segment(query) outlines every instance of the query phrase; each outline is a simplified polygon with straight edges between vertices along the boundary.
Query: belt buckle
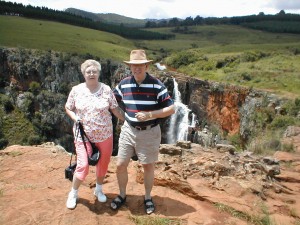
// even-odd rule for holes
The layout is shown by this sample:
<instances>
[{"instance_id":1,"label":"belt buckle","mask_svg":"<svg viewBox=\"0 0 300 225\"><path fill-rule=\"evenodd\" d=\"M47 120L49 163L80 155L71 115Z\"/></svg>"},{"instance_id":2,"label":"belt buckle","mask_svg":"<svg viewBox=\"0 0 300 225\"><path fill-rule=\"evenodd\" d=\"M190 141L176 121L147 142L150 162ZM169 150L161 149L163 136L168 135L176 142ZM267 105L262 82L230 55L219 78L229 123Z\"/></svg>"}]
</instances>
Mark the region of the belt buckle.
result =
<instances>
[{"instance_id":1,"label":"belt buckle","mask_svg":"<svg viewBox=\"0 0 300 225\"><path fill-rule=\"evenodd\" d=\"M138 130L142 130L142 127L138 126L136 126L134 127Z\"/></svg>"}]
</instances>

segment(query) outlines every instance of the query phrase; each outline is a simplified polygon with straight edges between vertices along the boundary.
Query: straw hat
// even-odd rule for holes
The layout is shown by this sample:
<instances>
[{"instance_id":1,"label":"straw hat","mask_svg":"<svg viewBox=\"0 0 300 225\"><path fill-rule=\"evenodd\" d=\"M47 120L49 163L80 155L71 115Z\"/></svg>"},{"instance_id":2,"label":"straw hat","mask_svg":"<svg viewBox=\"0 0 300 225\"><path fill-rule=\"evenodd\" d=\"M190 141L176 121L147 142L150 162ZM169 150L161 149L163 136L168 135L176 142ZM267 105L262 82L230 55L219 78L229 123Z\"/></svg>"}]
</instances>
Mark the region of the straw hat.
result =
<instances>
[{"instance_id":1,"label":"straw hat","mask_svg":"<svg viewBox=\"0 0 300 225\"><path fill-rule=\"evenodd\" d=\"M154 60L149 60L147 59L145 51L143 50L137 49L139 50L132 50L130 54L130 61L125 61L123 62L129 65L132 64L143 64L152 62Z\"/></svg>"}]
</instances>

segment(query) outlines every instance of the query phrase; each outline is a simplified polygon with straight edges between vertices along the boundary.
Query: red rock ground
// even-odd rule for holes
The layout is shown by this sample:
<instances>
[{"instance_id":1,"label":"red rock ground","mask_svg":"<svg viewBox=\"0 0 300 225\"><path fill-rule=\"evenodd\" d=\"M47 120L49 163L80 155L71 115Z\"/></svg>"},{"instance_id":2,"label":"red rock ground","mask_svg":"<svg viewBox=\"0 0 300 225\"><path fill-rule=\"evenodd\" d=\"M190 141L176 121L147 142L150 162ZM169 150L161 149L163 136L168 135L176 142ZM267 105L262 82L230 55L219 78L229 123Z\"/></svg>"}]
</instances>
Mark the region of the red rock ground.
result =
<instances>
[{"instance_id":1,"label":"red rock ground","mask_svg":"<svg viewBox=\"0 0 300 225\"><path fill-rule=\"evenodd\" d=\"M92 166L87 179L80 188L78 206L73 210L67 209L65 205L66 199L72 183L64 177L64 170L70 159L69 155L53 146L44 147L40 146L12 146L0 151L0 225L16 225L49 224L53 225L100 224L118 225L123 224L135 224L131 217L144 216L143 199L143 185L136 182L136 162L130 163L127 204L117 212L111 210L109 206L111 201L118 193L118 189L115 171L115 157L112 158L104 189L109 201L105 203L99 203L93 195L93 191L95 184L95 172ZM176 219L177 223L172 224L205 225L237 225L250 224L245 221L234 217L230 213L221 212L211 203L225 200L230 203L231 197L235 195L234 187L230 187L230 181L228 181L229 190L223 190L210 189L198 180L189 178L188 180L191 184L204 197L204 201L189 197L171 188L159 186L155 186L152 193L156 206L156 212L149 216L154 218L158 217ZM293 167L293 172L287 166L283 171L282 179L286 179L282 184L294 193L288 198L284 195L268 193L268 206L276 225L299 224L300 205L299 163ZM299 157L277 152L278 157L287 160ZM252 197L246 193L240 195L244 202L250 204ZM244 208L242 204L236 207ZM298 150L300 152L298 139ZM240 204L232 202L232 204Z\"/></svg>"}]
</instances>

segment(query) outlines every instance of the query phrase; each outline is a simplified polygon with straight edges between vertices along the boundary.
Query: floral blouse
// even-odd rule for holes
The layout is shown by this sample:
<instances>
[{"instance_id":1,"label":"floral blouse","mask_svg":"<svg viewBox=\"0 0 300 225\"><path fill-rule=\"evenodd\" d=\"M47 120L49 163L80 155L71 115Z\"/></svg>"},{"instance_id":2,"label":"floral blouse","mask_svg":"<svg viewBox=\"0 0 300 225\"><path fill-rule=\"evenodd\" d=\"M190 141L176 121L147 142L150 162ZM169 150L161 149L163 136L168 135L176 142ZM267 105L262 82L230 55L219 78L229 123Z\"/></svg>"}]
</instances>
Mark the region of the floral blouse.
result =
<instances>
[{"instance_id":1,"label":"floral blouse","mask_svg":"<svg viewBox=\"0 0 300 225\"><path fill-rule=\"evenodd\" d=\"M113 133L112 121L112 117L109 109L117 108L118 104L110 87L104 83L100 83L100 87L98 91L94 93L90 93L86 87L85 83L82 83L73 87L67 99L66 106L69 110L74 111L77 116L81 118L84 130L87 135L92 142L101 142L105 140L110 137ZM74 123L73 130L75 141L82 141L79 130L75 128L77 128L76 123Z\"/></svg>"}]
</instances>

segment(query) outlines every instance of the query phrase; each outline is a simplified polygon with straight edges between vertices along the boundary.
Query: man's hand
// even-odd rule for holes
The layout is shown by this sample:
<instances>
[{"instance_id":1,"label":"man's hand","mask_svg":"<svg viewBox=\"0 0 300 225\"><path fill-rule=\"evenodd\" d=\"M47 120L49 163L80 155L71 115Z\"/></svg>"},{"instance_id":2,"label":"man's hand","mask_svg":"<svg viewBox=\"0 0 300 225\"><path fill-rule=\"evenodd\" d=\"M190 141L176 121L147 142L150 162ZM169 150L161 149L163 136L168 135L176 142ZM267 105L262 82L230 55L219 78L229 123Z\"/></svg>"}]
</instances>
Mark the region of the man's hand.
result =
<instances>
[{"instance_id":1,"label":"man's hand","mask_svg":"<svg viewBox=\"0 0 300 225\"><path fill-rule=\"evenodd\" d=\"M151 115L149 112L141 111L137 113L136 112L135 117L140 121L145 121L150 118L150 114Z\"/></svg>"}]
</instances>

